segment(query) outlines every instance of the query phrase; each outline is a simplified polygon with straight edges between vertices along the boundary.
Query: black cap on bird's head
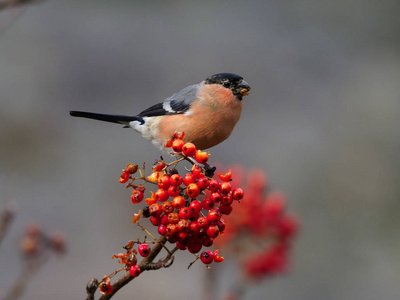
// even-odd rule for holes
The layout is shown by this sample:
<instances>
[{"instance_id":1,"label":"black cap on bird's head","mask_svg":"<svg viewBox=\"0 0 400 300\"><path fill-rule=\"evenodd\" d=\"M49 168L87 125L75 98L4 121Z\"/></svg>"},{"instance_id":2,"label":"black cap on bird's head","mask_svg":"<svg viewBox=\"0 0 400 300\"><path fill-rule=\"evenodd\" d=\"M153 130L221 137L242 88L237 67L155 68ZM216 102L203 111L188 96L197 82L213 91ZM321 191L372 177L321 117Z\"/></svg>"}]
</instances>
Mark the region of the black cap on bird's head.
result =
<instances>
[{"instance_id":1,"label":"black cap on bird's head","mask_svg":"<svg viewBox=\"0 0 400 300\"><path fill-rule=\"evenodd\" d=\"M247 96L250 89L250 87L247 82L242 79L244 78L236 74L230 73L219 73L213 75L209 77L205 80L205 84L220 84L226 88L230 89L235 96L240 100L242 100L243 96Z\"/></svg>"}]
</instances>

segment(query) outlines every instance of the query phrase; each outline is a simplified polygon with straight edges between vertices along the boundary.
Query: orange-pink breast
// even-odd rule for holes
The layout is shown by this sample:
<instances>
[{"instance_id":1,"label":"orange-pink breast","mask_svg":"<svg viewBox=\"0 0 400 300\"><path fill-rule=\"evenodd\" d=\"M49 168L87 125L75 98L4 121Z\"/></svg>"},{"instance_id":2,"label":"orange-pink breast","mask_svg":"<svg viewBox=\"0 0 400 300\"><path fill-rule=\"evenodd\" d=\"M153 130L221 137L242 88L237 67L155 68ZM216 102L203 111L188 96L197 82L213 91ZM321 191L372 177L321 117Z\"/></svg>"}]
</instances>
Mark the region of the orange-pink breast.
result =
<instances>
[{"instance_id":1,"label":"orange-pink breast","mask_svg":"<svg viewBox=\"0 0 400 300\"><path fill-rule=\"evenodd\" d=\"M219 85L205 85L199 96L192 104L188 114L183 114L166 116L160 120L158 127L159 138L165 141L169 139L175 132L185 132L184 142L193 142L198 149L206 149L214 146L220 143L229 137L232 132L234 127L239 120L242 108L242 102L236 99L230 90L226 89Z\"/></svg>"}]
</instances>

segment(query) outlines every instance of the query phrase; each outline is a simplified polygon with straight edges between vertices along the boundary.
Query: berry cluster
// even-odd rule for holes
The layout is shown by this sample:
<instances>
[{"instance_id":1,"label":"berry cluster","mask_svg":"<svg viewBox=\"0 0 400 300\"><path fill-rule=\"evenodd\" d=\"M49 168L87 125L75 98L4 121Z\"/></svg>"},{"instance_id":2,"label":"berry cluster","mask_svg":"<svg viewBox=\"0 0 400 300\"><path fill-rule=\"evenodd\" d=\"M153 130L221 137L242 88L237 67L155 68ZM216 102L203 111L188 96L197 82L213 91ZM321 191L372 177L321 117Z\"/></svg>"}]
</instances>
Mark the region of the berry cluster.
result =
<instances>
[{"instance_id":1,"label":"berry cluster","mask_svg":"<svg viewBox=\"0 0 400 300\"><path fill-rule=\"evenodd\" d=\"M225 224L221 216L231 214L233 201L242 199L244 192L240 189L232 189L231 185L229 181L231 176L230 172L224 175L218 174L222 182L205 176L200 165L194 165L190 173L188 173L183 177L176 173L171 175L165 174L159 177L157 184L159 189L150 197L146 199L146 203L150 205L144 212L144 216L149 216L152 224L158 227L158 233L163 236L167 236L170 243L176 243L177 248L183 250L187 250L192 253L197 253L201 250L203 246L208 247L212 245L215 238L225 230ZM204 195L203 199L198 198L202 193Z\"/></svg>"},{"instance_id":2,"label":"berry cluster","mask_svg":"<svg viewBox=\"0 0 400 300\"><path fill-rule=\"evenodd\" d=\"M172 147L174 154L182 157L173 163L167 164L161 159L156 161L152 169L152 175L145 177L145 181L156 183L158 188L155 192L151 192L151 197L145 199L147 206L143 210L143 217L149 217L152 225L157 226L159 235L167 237L169 242L176 245L179 250L187 250L192 253L199 253L203 247L210 247L214 241L225 229L225 223L221 217L231 213L234 200L241 200L244 194L242 189L238 188L233 189L230 182L232 175L230 171L225 174L218 174L219 180L211 178L215 169L207 165L209 153L197 149L193 143L185 143L182 139L184 135L179 136L175 134L164 147ZM125 183L132 179L129 185L134 188L131 198L132 204L140 203L144 198L145 187L141 185L137 186L132 183L136 178L132 178L133 174L140 170L136 165L129 164L124 170L119 181ZM176 168L177 163L184 160L189 161L192 165L191 171L181 176ZM208 264L213 260L207 259L200 259ZM215 254L207 256L215 258ZM220 257L214 261L221 261ZM201 258L207 255L205 253Z\"/></svg>"},{"instance_id":3,"label":"berry cluster","mask_svg":"<svg viewBox=\"0 0 400 300\"><path fill-rule=\"evenodd\" d=\"M287 269L289 253L293 239L296 235L299 225L297 218L286 211L285 197L280 192L269 192L264 173L260 171L252 171L245 175L247 179L246 194L239 213L235 211L225 219L227 228L224 235L217 241L217 245L224 248L227 252L231 248L237 253L238 248L234 245L245 237L250 237L255 243L258 249L255 253L250 251L244 247L239 247L245 255L242 269L248 277L255 279L260 279L267 275L270 275L285 271ZM244 172L237 169L235 173L239 179ZM234 186L241 183L240 180L237 182L231 182Z\"/></svg>"},{"instance_id":4,"label":"berry cluster","mask_svg":"<svg viewBox=\"0 0 400 300\"><path fill-rule=\"evenodd\" d=\"M138 225L155 240L151 243L160 244L166 249L170 258L176 250L187 250L197 257L190 265L197 260L202 261L207 266L213 262L221 262L225 259L219 255L219 250L206 250L197 255L203 248L212 246L217 238L225 231L226 225L222 217L231 214L234 202L242 200L244 193L241 188L232 188L232 172L218 173L218 178L213 178L216 168L208 165L209 153L197 149L193 143L185 143L182 139L185 134L180 135L176 134L166 143L165 148L172 148L176 160L170 163L165 162L162 157L153 164L151 175L145 176L145 165L141 168L137 165L129 164L122 171L119 182L127 184L127 188L133 188L130 199L133 204L145 202L146 206L133 217L133 223ZM139 254L146 258L153 250L145 241L131 241L125 246L126 252L114 255L124 267L115 273L105 277L99 284L101 292L105 294L113 293L113 288L109 279L121 270L127 270L132 277L138 277L142 271L152 268L165 267L169 266L166 260L161 264L145 262L147 264L138 263L137 256ZM138 222L141 217L148 218L151 224L156 227L160 237L156 238ZM191 166L190 170L185 169L184 174L180 174L177 167L179 162L189 162ZM156 189L150 192L149 196L145 197L147 185L153 185ZM175 245L175 248L171 251L164 245L165 241ZM133 247L138 244L137 250ZM140 180L140 184L135 183Z\"/></svg>"}]
</instances>

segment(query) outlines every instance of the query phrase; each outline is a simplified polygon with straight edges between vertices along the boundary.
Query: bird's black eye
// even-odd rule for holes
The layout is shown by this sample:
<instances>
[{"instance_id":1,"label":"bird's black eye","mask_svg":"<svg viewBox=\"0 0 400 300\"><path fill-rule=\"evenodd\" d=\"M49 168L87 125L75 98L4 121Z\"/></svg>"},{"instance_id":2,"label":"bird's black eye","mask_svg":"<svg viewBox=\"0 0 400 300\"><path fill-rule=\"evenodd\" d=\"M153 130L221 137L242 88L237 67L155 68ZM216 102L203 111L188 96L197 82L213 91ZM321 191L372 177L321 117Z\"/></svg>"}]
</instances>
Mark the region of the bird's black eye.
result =
<instances>
[{"instance_id":1,"label":"bird's black eye","mask_svg":"<svg viewBox=\"0 0 400 300\"><path fill-rule=\"evenodd\" d=\"M228 81L224 81L226 82L223 82L223 86L226 88L229 88L230 87L230 83Z\"/></svg>"}]
</instances>

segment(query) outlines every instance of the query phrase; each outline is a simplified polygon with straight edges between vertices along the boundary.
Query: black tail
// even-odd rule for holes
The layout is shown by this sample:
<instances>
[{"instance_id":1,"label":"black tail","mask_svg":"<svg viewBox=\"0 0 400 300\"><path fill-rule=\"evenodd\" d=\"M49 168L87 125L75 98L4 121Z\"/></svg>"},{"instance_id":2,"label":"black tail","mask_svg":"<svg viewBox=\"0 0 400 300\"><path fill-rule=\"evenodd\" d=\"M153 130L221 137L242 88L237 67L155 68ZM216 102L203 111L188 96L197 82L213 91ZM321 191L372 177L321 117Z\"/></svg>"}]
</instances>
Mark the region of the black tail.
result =
<instances>
[{"instance_id":1,"label":"black tail","mask_svg":"<svg viewBox=\"0 0 400 300\"><path fill-rule=\"evenodd\" d=\"M70 115L75 117L79 117L92 119L109 122L114 123L127 125L129 122L137 120L142 121L140 117L135 116L115 115L100 114L96 113L77 111L70 111Z\"/></svg>"}]
</instances>

